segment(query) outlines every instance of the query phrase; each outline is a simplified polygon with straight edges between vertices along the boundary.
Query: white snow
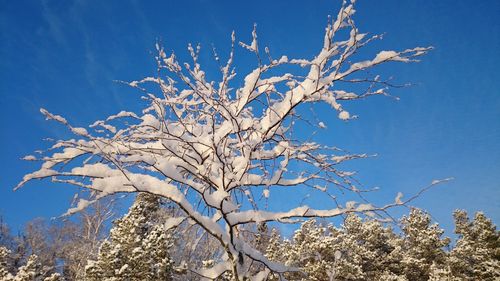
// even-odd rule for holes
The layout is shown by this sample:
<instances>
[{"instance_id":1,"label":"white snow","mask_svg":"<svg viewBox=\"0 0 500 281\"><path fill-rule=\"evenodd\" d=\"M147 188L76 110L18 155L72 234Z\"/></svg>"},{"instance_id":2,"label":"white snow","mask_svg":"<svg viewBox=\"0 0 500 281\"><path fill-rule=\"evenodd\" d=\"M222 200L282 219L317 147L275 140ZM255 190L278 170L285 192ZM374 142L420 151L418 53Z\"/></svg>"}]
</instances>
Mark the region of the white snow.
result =
<instances>
[{"instance_id":1,"label":"white snow","mask_svg":"<svg viewBox=\"0 0 500 281\"><path fill-rule=\"evenodd\" d=\"M270 194L270 190L267 188L263 190L263 195L265 198L269 198Z\"/></svg>"},{"instance_id":2,"label":"white snow","mask_svg":"<svg viewBox=\"0 0 500 281\"><path fill-rule=\"evenodd\" d=\"M399 192L398 192L396 197L395 199L395 203L397 204L401 204L403 203L401 199L403 198L403 193Z\"/></svg>"},{"instance_id":3,"label":"white snow","mask_svg":"<svg viewBox=\"0 0 500 281\"><path fill-rule=\"evenodd\" d=\"M44 108L40 108L40 112L44 115L46 116L46 120L54 120L64 124L68 124L67 120L61 116L52 114L45 109Z\"/></svg>"},{"instance_id":4,"label":"white snow","mask_svg":"<svg viewBox=\"0 0 500 281\"><path fill-rule=\"evenodd\" d=\"M57 171L50 169L41 168L41 169L32 173L28 174L24 176L22 181L13 189L16 190L26 183L27 182L34 179L39 179L52 176L59 174Z\"/></svg>"},{"instance_id":5,"label":"white snow","mask_svg":"<svg viewBox=\"0 0 500 281\"><path fill-rule=\"evenodd\" d=\"M339 119L343 120L347 120L350 119L350 115L349 112L345 111L341 111L338 116L339 118Z\"/></svg>"},{"instance_id":6,"label":"white snow","mask_svg":"<svg viewBox=\"0 0 500 281\"><path fill-rule=\"evenodd\" d=\"M112 115L107 118L106 121L114 120L114 119L126 117L130 117L138 119L140 118L135 114L136 113L124 111L120 111L118 114Z\"/></svg>"},{"instance_id":7,"label":"white snow","mask_svg":"<svg viewBox=\"0 0 500 281\"><path fill-rule=\"evenodd\" d=\"M171 217L173 218L168 218L163 224L165 231L176 227L186 220L186 218L184 217Z\"/></svg>"},{"instance_id":8,"label":"white snow","mask_svg":"<svg viewBox=\"0 0 500 281\"><path fill-rule=\"evenodd\" d=\"M85 128L79 127L75 127L77 128L71 128L72 132L76 133L75 134L83 136L87 136L88 134L87 130Z\"/></svg>"},{"instance_id":9,"label":"white snow","mask_svg":"<svg viewBox=\"0 0 500 281\"><path fill-rule=\"evenodd\" d=\"M96 122L89 127L108 131L91 137L86 129L69 125L67 120L44 109L39 110L47 118L64 124L76 135L74 139L57 141L42 157L26 156L24 160L41 160L42 164L38 170L25 176L16 189L31 180L46 178L91 189L102 197L115 193L144 191L167 198L184 210L188 219L198 225L223 246L227 256L237 257L242 254L245 262L252 261L264 262L266 267L280 272L293 269L269 261L259 252L245 243L236 234L236 225L269 221L286 222L296 218L333 217L353 212L373 212L381 209L368 204L341 202L346 208L316 209L312 206L297 206L279 211L245 210L246 203L264 204L252 196L268 198L277 194L273 188L285 188L293 192L297 186L327 192L337 185L355 193L360 191L351 183L354 173L341 170L341 162L366 156L344 153L339 149L303 141L307 136L290 139L291 134L297 126L297 109L320 102L328 104L341 120L349 120L356 117L342 108L346 100L353 102L368 95L343 86L377 65L390 61L409 62L431 49L419 47L402 51L383 50L370 59L358 62L354 55L365 35L352 26L351 18L355 11L352 5L345 4L336 19L327 26L319 52L311 60L281 56L278 60L264 59L237 82L232 51L226 65L220 68L222 77L220 81L208 81L198 59L198 49L188 46L193 62L189 64L179 63L173 53L168 57L162 47L158 46L158 68L166 74L163 79L151 76L128 84L140 88L142 83L155 83L160 89L159 94L146 93L143 99L149 103L139 114L123 111ZM227 260L197 272L211 279L232 268L232 262ZM256 27L253 28L251 44L239 43L255 55L259 55ZM186 218L177 217L165 222L165 227L170 228L182 223ZM92 201L80 200L76 206L68 210L68 214L88 206ZM254 276L254 280L264 280L269 272L263 271ZM322 128L327 128L326 124L311 119L305 120ZM377 85L372 89L376 95L386 93ZM238 269L248 276L248 268L238 264ZM397 204L401 203L402 193L394 199ZM299 72L291 71L298 66L305 68ZM337 34L340 28L346 28L348 32ZM231 40L235 43L234 32ZM383 81L376 77L375 82Z\"/></svg>"},{"instance_id":10,"label":"white snow","mask_svg":"<svg viewBox=\"0 0 500 281\"><path fill-rule=\"evenodd\" d=\"M32 155L28 155L26 156L25 156L21 159L28 161L33 161L38 159L34 156Z\"/></svg>"}]
</instances>

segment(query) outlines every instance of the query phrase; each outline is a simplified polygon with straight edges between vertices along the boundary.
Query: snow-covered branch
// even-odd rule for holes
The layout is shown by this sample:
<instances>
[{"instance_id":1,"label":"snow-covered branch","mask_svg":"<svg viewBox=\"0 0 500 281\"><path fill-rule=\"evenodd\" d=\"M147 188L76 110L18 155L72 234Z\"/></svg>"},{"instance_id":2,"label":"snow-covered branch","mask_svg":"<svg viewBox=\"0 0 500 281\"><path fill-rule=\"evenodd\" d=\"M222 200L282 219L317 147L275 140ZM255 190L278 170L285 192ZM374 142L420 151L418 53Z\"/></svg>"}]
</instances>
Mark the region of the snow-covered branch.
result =
<instances>
[{"instance_id":1,"label":"snow-covered branch","mask_svg":"<svg viewBox=\"0 0 500 281\"><path fill-rule=\"evenodd\" d=\"M240 42L241 46L257 56L258 66L242 77L242 86L236 89L231 86L236 77L234 50L236 39L232 33L232 46L227 63L221 67L221 81L209 81L199 61L200 46L187 46L192 62L180 63L174 53L168 54L162 46L156 45L159 77L147 77L127 84L144 92L149 105L141 113L122 111L90 125L90 129L74 127L64 118L42 109L44 116L68 127L76 139L58 141L42 157L26 156L25 160L38 160L42 162L41 168L25 176L16 189L34 179L50 178L55 182L62 182L98 192L97 199L120 192L147 192L167 198L179 206L191 220L220 242L227 255L227 259L209 270L196 270L199 275L214 278L230 270L235 278L249 277L248 262L259 262L266 269L258 276L264 276L268 271L282 272L293 269L275 265L237 236L239 225L273 221L281 222L294 218L317 217L333 217L349 213L383 211L389 207L405 203L400 200L382 207L350 203L343 207L333 203L330 209L322 210L301 206L280 212L263 211L251 191L266 189L264 197L268 197L270 188L308 187L326 192L336 187L357 193L361 192L352 179L353 172L341 170L341 163L369 156L364 154L352 154L293 136L293 129L299 121L296 112L303 104L323 102L331 106L341 120L348 120L353 117L343 106L344 100L354 100L372 95L387 95L386 90L392 86L378 76L359 79L367 70L388 62L413 62L429 51L430 47L418 47L400 51L382 50L368 60L353 62L355 53L379 36L368 37L358 31L353 22L354 8L351 3L343 5L337 17L328 23L319 52L311 59L289 59L286 55L273 61L268 48L264 49L270 61L262 59L255 27L252 33L252 42L248 44ZM305 68L307 74L303 76L281 70L283 65ZM368 91L356 93L349 84L367 84ZM81 201L70 213L80 210L94 201ZM146 89L146 83L157 86L158 94L151 94ZM304 167L302 172L296 171L297 163ZM192 202L200 198L201 206ZM348 33L338 32L344 28Z\"/></svg>"}]
</instances>

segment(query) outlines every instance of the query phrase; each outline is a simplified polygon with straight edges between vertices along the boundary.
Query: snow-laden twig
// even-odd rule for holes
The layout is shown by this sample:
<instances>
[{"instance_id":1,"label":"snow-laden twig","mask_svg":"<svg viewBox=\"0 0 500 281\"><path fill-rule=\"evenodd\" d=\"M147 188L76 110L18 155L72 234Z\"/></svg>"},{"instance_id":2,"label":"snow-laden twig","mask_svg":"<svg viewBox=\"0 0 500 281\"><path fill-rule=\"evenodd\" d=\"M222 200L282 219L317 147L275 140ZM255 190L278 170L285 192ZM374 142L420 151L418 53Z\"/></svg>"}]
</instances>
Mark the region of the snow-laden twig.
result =
<instances>
[{"instance_id":1,"label":"snow-laden twig","mask_svg":"<svg viewBox=\"0 0 500 281\"><path fill-rule=\"evenodd\" d=\"M355 11L352 3L343 5L337 17L327 25L320 51L311 59L289 59L286 55L273 61L269 48L265 49L269 62L265 63L260 57L256 28L252 33L252 42L239 44L257 55L258 66L243 77L241 88L233 88L229 85L236 78L234 53L235 37L232 33L232 48L226 65L220 67L221 81L208 81L198 58L201 47L188 47L193 62L180 63L174 53L168 54L163 47L157 44L158 77L148 77L127 84L144 92L150 105L139 113L124 111L95 122L90 128L101 127L107 132L91 132L84 128L72 127L66 119L42 109L43 115L66 126L76 135L76 140L58 141L43 158L25 157L26 160L38 160L42 162L41 168L25 176L16 188L34 179L51 178L55 181L90 189L99 193L98 198L121 192L148 192L167 198L179 206L188 217L218 241L227 254L227 260L208 270L195 270L199 275L214 278L229 270L237 280L252 275L246 263L258 262L265 268L256 277L266 276L269 271L282 272L294 269L272 263L238 236L238 229L241 225L272 221L283 222L294 218L333 217L352 212L374 212L408 203L398 196L395 202L382 207L377 207L367 203L338 205L338 197L332 208L324 210L301 206L279 212L258 210L258 205L252 190L265 188L264 198L272 197L271 188L309 187L327 193L335 187L359 194L363 191L358 188L351 172L340 170L341 163L368 156L363 154L339 154L339 151L317 143L294 138L293 131L297 120L296 109L304 104L322 102L331 106L341 120L347 121L355 117L344 108L343 103L374 95L386 95L391 85L378 76L359 78L367 70L388 62L412 62L429 51L430 47L418 47L400 51L384 50L374 55L372 59L355 62L353 56L366 44L379 37L367 38L356 29L352 18ZM283 65L299 65L307 70L305 77L280 70ZM160 93L154 96L142 86L147 83L156 85ZM367 91L359 93L348 86L352 84L368 84ZM80 201L69 213L80 210L94 201ZM200 198L203 206L196 206L190 198ZM299 164L305 169L300 174L293 170ZM347 29L347 38L341 40L341 30ZM314 122L322 128L326 127L323 122ZM239 198L246 198L248 202L241 202ZM217 214L216 220L209 214ZM245 206L253 206L252 211Z\"/></svg>"}]
</instances>

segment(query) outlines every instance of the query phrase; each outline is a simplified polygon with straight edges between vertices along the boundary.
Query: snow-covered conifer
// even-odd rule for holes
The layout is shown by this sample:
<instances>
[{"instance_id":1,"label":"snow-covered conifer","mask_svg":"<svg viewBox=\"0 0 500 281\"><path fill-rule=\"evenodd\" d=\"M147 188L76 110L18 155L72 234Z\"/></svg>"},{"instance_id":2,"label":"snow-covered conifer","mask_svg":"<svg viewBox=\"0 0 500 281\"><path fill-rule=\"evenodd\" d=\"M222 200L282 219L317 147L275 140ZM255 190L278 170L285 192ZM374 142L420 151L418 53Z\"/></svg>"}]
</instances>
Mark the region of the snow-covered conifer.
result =
<instances>
[{"instance_id":1,"label":"snow-covered conifer","mask_svg":"<svg viewBox=\"0 0 500 281\"><path fill-rule=\"evenodd\" d=\"M40 263L37 256L35 255L30 255L25 265L20 267L16 275L13 280L16 281L40 281L41 279L41 273L40 273L42 265Z\"/></svg>"},{"instance_id":2,"label":"snow-covered conifer","mask_svg":"<svg viewBox=\"0 0 500 281\"><path fill-rule=\"evenodd\" d=\"M393 252L401 240L393 231L392 229L384 226L378 221L373 219L362 219L361 217L351 214L346 218L342 228L342 250L345 261L358 264L362 271L365 279L370 280L378 280L384 276L391 276L400 278L395 269L400 261L393 258ZM395 274L388 274L395 270ZM350 277L346 276L347 281Z\"/></svg>"},{"instance_id":3,"label":"snow-covered conifer","mask_svg":"<svg viewBox=\"0 0 500 281\"><path fill-rule=\"evenodd\" d=\"M283 261L284 257L284 253L287 252L287 248L284 244L278 230L276 229L272 229L271 232L266 250L266 258L267 256L270 260L277 261Z\"/></svg>"},{"instance_id":4,"label":"snow-covered conifer","mask_svg":"<svg viewBox=\"0 0 500 281\"><path fill-rule=\"evenodd\" d=\"M427 280L432 281L459 281L463 279L454 276L450 268L447 263L443 264L441 264L433 263L430 268L429 279Z\"/></svg>"},{"instance_id":5,"label":"snow-covered conifer","mask_svg":"<svg viewBox=\"0 0 500 281\"><path fill-rule=\"evenodd\" d=\"M10 258L10 252L6 247L0 246L0 280L11 280L13 279L12 270L12 266Z\"/></svg>"},{"instance_id":6,"label":"snow-covered conifer","mask_svg":"<svg viewBox=\"0 0 500 281\"><path fill-rule=\"evenodd\" d=\"M404 276L391 272L399 262L390 255L401 239L389 228L374 220L363 220L358 216L350 214L345 220L341 228L337 228L332 225L325 226L317 224L315 220L308 220L296 231L291 242L283 241L274 232L266 254L271 260L283 262L287 265L299 268L305 273L298 272L284 274L290 280L382 280L387 279L404 280Z\"/></svg>"},{"instance_id":7,"label":"snow-covered conifer","mask_svg":"<svg viewBox=\"0 0 500 281\"><path fill-rule=\"evenodd\" d=\"M122 218L116 221L111 231L109 239L103 243L100 249L97 261L89 261L86 270L86 280L92 281L98 280L171 280L172 276L172 267L173 263L168 252L169 248L173 245L171 235L163 225L154 218L158 215L160 206L158 197L147 193L142 193L137 196L136 200L126 215Z\"/></svg>"},{"instance_id":8,"label":"snow-covered conifer","mask_svg":"<svg viewBox=\"0 0 500 281\"><path fill-rule=\"evenodd\" d=\"M432 224L430 215L419 209L412 209L409 215L404 217L401 221L402 225L403 237L400 254L402 269L409 280L413 280L417 281L424 280L428 280L431 266L435 262L443 264L446 258L446 254L444 249L450 242L449 238L442 238L444 231L436 224Z\"/></svg>"},{"instance_id":9,"label":"snow-covered conifer","mask_svg":"<svg viewBox=\"0 0 500 281\"><path fill-rule=\"evenodd\" d=\"M26 263L18 268L13 267L11 260L12 260L11 253L6 247L0 247L0 280L3 281L62 281L64 280L59 273L53 273L47 277L43 278L42 269L43 266L36 255L30 255L27 260Z\"/></svg>"},{"instance_id":10,"label":"snow-covered conifer","mask_svg":"<svg viewBox=\"0 0 500 281\"><path fill-rule=\"evenodd\" d=\"M454 213L455 221L455 232L459 235L459 239L450 254L449 262L453 275L464 280L500 280L500 233L490 219L489 219L481 212L476 213L474 219L471 223L466 212L459 210Z\"/></svg>"}]
</instances>

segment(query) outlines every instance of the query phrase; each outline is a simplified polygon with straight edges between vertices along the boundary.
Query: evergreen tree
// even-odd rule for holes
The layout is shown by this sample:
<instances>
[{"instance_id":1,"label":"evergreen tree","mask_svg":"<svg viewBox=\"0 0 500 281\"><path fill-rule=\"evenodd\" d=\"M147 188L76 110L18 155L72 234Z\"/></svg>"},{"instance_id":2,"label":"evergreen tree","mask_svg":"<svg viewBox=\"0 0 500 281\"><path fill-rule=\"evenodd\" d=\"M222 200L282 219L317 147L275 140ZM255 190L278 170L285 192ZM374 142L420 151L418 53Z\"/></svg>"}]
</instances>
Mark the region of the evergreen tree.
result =
<instances>
[{"instance_id":1,"label":"evergreen tree","mask_svg":"<svg viewBox=\"0 0 500 281\"><path fill-rule=\"evenodd\" d=\"M122 218L116 221L111 231L109 239L102 244L97 261L90 261L86 268L86 280L91 281L104 280L108 281L121 280L171 280L172 276L172 268L173 262L169 255L168 250L172 245L172 239L170 235L162 224L155 220L161 205L157 197L146 193L142 193L137 196L136 200L126 215Z\"/></svg>"},{"instance_id":2,"label":"evergreen tree","mask_svg":"<svg viewBox=\"0 0 500 281\"><path fill-rule=\"evenodd\" d=\"M6 247L0 246L0 280L11 280L13 277L11 273L12 271L12 267L10 259L10 252Z\"/></svg>"},{"instance_id":3,"label":"evergreen tree","mask_svg":"<svg viewBox=\"0 0 500 281\"><path fill-rule=\"evenodd\" d=\"M281 240L276 231L272 233L266 255L272 260L283 262L288 265L300 268L305 273L289 273L285 276L290 280L405 280L405 278L390 271L399 262L392 259L390 255L397 244L401 244L400 239L393 231L374 220L363 220L355 215L349 215L340 229L330 225L326 227L318 224L314 220L306 221L295 233L291 242ZM276 275L273 280L279 280Z\"/></svg>"},{"instance_id":4,"label":"evergreen tree","mask_svg":"<svg viewBox=\"0 0 500 281\"><path fill-rule=\"evenodd\" d=\"M296 231L291 241L283 241L276 231L272 232L266 254L267 258L301 269L304 273L290 273L284 274L288 280L373 280L381 281L390 280L398 281L419 280L445 280L452 281L461 280L452 270L448 263L448 255L444 248L450 244L449 238L443 238L443 230L436 224L432 224L429 214L417 209L413 209L408 216L402 218L402 234L396 234L391 228L386 227L376 220L364 219L352 214L347 216L341 228L319 225L313 220L307 221ZM475 227L489 230L483 232L484 241L479 241L483 246L487 245L486 241L498 241L498 236L494 236L493 228L487 224L488 220L478 219L483 227ZM276 274L269 280L280 280ZM492 242L489 247L493 249L496 244ZM492 265L493 261L488 261L487 265ZM477 275L475 280L483 280Z\"/></svg>"},{"instance_id":5,"label":"evergreen tree","mask_svg":"<svg viewBox=\"0 0 500 281\"><path fill-rule=\"evenodd\" d=\"M465 211L457 211L454 213L455 221L455 232L460 236L455 247L451 252L449 261L453 274L463 280L500 280L500 233L496 230L496 226L483 213L478 212L471 223Z\"/></svg>"},{"instance_id":6,"label":"evergreen tree","mask_svg":"<svg viewBox=\"0 0 500 281\"><path fill-rule=\"evenodd\" d=\"M39 258L35 255L31 255L28 259L26 265L20 267L16 275L13 280L16 281L36 281L41 280L41 275L40 271L42 266L38 259Z\"/></svg>"},{"instance_id":7,"label":"evergreen tree","mask_svg":"<svg viewBox=\"0 0 500 281\"><path fill-rule=\"evenodd\" d=\"M391 280L395 278L399 278L394 280L401 280L399 276L393 272L400 260L394 259L392 254L394 250L401 241L400 237L395 234L391 228L384 227L381 223L375 220L367 219L362 219L358 216L352 214L347 217L341 230L342 240L342 255L347 257L342 259L343 263L355 262L362 272L365 280ZM343 280L351 280L352 278L345 275ZM362 280L362 277L357 279Z\"/></svg>"},{"instance_id":8,"label":"evergreen tree","mask_svg":"<svg viewBox=\"0 0 500 281\"><path fill-rule=\"evenodd\" d=\"M274 261L283 261L284 252L285 248L289 248L282 245L284 244L278 230L276 229L272 229L270 237L268 243L266 251L266 257Z\"/></svg>"},{"instance_id":9,"label":"evergreen tree","mask_svg":"<svg viewBox=\"0 0 500 281\"><path fill-rule=\"evenodd\" d=\"M328 229L322 225L318 225L315 220L309 220L303 224L295 233L293 237L290 249L286 251L285 256L287 259L286 264L301 268L307 275L300 273L291 273L290 278L294 280L328 280L336 262L335 255L336 246L340 244L334 242L336 235L327 236Z\"/></svg>"},{"instance_id":10,"label":"evergreen tree","mask_svg":"<svg viewBox=\"0 0 500 281\"><path fill-rule=\"evenodd\" d=\"M43 278L42 268L42 264L37 256L38 255L30 255L25 265L21 266L17 269L12 265L12 253L5 247L0 247L0 281L5 281L64 281L63 277L58 273L52 273L49 277ZM13 271L17 271L15 275L12 275Z\"/></svg>"},{"instance_id":11,"label":"evergreen tree","mask_svg":"<svg viewBox=\"0 0 500 281\"><path fill-rule=\"evenodd\" d=\"M449 266L445 264L441 264L433 263L430 268L429 281L458 281L463 279L457 278L459 277L454 276Z\"/></svg>"},{"instance_id":12,"label":"evergreen tree","mask_svg":"<svg viewBox=\"0 0 500 281\"><path fill-rule=\"evenodd\" d=\"M403 233L403 237L400 252L396 252L392 255L401 259L402 269L409 280L419 281L422 280L428 280L430 273L430 269L433 263L443 264L447 258L444 249L450 242L449 238L442 238L444 231L440 228L438 224L431 224L431 220L430 215L419 209L412 209L409 215L401 220Z\"/></svg>"}]
</instances>

